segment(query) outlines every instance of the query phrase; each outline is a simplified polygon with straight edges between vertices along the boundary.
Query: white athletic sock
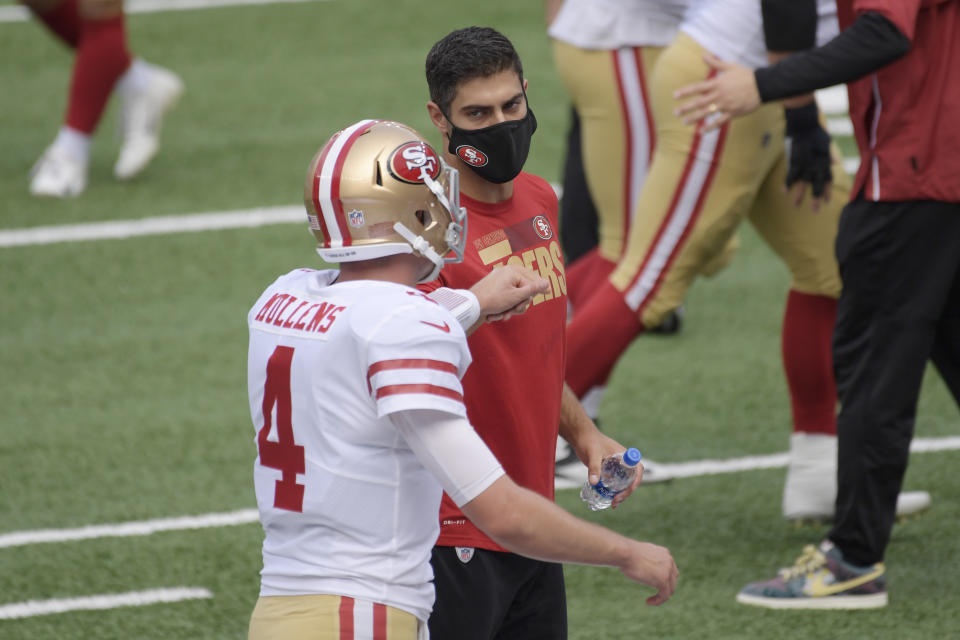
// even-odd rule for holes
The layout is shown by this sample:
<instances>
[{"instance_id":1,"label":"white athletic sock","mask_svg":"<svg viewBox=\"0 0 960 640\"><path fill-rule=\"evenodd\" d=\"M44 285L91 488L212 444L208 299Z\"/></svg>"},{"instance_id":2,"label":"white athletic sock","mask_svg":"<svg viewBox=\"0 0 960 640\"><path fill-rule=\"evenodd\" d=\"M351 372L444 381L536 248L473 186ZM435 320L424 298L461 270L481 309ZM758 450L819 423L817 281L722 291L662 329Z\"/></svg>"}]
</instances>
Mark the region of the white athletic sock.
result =
<instances>
[{"instance_id":1,"label":"white athletic sock","mask_svg":"<svg viewBox=\"0 0 960 640\"><path fill-rule=\"evenodd\" d=\"M127 70L117 81L114 89L121 94L125 94L137 92L141 90L149 83L154 66L139 58L134 58L130 66Z\"/></svg>"},{"instance_id":2,"label":"white athletic sock","mask_svg":"<svg viewBox=\"0 0 960 640\"><path fill-rule=\"evenodd\" d=\"M89 159L91 140L89 135L67 126L62 126L59 131L57 136L54 141L53 146L78 160L85 162Z\"/></svg>"}]
</instances>

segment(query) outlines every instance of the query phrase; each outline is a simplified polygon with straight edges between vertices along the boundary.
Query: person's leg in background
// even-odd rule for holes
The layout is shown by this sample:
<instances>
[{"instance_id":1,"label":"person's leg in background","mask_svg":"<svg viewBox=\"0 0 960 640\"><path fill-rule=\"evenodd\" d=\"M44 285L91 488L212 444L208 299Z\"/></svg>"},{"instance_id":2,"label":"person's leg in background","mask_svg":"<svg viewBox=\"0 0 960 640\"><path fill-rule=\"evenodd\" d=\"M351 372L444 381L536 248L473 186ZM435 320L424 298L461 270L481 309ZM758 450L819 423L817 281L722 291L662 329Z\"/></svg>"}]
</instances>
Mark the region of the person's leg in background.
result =
<instances>
[{"instance_id":1,"label":"person's leg in background","mask_svg":"<svg viewBox=\"0 0 960 640\"><path fill-rule=\"evenodd\" d=\"M833 182L831 199L814 212L808 199L797 208L783 188L787 167L786 156L781 159L762 187L749 218L763 239L778 255L790 270L791 282L785 307L781 338L783 366L790 396L792 423L788 466L782 501L782 513L785 518L799 524L831 521L835 512L837 467L837 394L833 371L832 341L841 286L835 251L837 230L843 205L849 200L850 179L843 169L839 149L833 147ZM928 492L904 492L898 500L898 516L914 515L929 507L930 499Z\"/></svg>"},{"instance_id":2,"label":"person's leg in background","mask_svg":"<svg viewBox=\"0 0 960 640\"><path fill-rule=\"evenodd\" d=\"M31 193L39 196L68 197L80 194L86 187L91 138L101 119L111 93L116 89L123 97L124 143L114 171L117 178L128 179L144 169L158 149L160 124L164 113L176 102L183 90L182 82L175 74L133 57L128 49L122 0L23 0L34 15L56 36L76 51L63 124L56 138L31 171Z\"/></svg>"},{"instance_id":3,"label":"person's leg in background","mask_svg":"<svg viewBox=\"0 0 960 640\"><path fill-rule=\"evenodd\" d=\"M686 125L673 114L673 89L701 79L710 72L702 58L703 49L683 33L659 56L650 84L657 141L648 176L638 200L627 247L611 277L599 285L568 326L567 382L579 397L607 377L624 350L644 329L658 325L665 315L682 304L689 284L723 254L750 207L765 174L773 167L778 153L774 146L758 147L762 131L773 110L767 108L721 129L706 133Z\"/></svg>"},{"instance_id":4,"label":"person's leg in background","mask_svg":"<svg viewBox=\"0 0 960 640\"><path fill-rule=\"evenodd\" d=\"M598 215L586 181L582 158L581 130L580 119L575 107L571 106L564 159L562 183L562 191L559 204L561 244L565 258L565 266L568 276L580 258L596 247L598 243Z\"/></svg>"},{"instance_id":5,"label":"person's leg in background","mask_svg":"<svg viewBox=\"0 0 960 640\"><path fill-rule=\"evenodd\" d=\"M838 491L835 524L827 536L851 563L864 566L882 562L896 515L897 502L906 469L922 378L935 344L940 343L940 357L946 357L944 329L955 346L960 329L942 324L960 308L960 285L960 205L934 202L868 202L858 198L847 206L841 219L836 251L845 288L840 299L834 342L834 363L841 409L838 419Z\"/></svg>"}]
</instances>

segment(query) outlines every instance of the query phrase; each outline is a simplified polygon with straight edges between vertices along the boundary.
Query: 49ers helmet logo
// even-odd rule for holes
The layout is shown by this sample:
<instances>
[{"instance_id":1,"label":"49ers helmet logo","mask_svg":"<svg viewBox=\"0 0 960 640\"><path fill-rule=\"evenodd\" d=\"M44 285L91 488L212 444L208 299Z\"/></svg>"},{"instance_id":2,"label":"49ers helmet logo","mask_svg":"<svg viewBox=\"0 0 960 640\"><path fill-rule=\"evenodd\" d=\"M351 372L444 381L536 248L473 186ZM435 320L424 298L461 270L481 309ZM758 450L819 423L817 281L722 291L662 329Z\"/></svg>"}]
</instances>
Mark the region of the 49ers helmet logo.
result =
<instances>
[{"instance_id":1,"label":"49ers helmet logo","mask_svg":"<svg viewBox=\"0 0 960 640\"><path fill-rule=\"evenodd\" d=\"M489 161L487 156L483 152L472 146L466 145L462 145L456 148L456 153L463 161L472 166L477 167L485 166Z\"/></svg>"},{"instance_id":2,"label":"49ers helmet logo","mask_svg":"<svg viewBox=\"0 0 960 640\"><path fill-rule=\"evenodd\" d=\"M534 229L538 236L544 240L548 240L553 237L553 230L547 218L543 215L535 216L532 221Z\"/></svg>"},{"instance_id":3,"label":"49ers helmet logo","mask_svg":"<svg viewBox=\"0 0 960 640\"><path fill-rule=\"evenodd\" d=\"M401 145L392 152L388 162L389 172L397 179L410 184L419 184L424 183L421 175L424 170L431 178L436 179L440 172L440 161L434 150L427 144L411 141Z\"/></svg>"}]
</instances>

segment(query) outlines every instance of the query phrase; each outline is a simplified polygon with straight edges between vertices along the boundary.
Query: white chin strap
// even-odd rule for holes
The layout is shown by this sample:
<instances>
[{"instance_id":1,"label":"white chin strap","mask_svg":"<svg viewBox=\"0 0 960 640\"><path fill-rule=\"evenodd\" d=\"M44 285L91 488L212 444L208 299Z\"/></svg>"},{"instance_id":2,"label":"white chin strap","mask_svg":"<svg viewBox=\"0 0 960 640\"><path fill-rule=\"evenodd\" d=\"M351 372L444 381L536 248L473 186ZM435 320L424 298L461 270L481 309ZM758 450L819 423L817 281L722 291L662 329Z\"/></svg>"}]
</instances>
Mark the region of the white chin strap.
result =
<instances>
[{"instance_id":1,"label":"white chin strap","mask_svg":"<svg viewBox=\"0 0 960 640\"><path fill-rule=\"evenodd\" d=\"M400 222L396 222L393 227L396 232L409 242L413 250L429 260L434 264L434 268L429 275L423 278L418 282L428 282L436 279L444 263L444 259L434 249L422 236L416 235Z\"/></svg>"}]
</instances>

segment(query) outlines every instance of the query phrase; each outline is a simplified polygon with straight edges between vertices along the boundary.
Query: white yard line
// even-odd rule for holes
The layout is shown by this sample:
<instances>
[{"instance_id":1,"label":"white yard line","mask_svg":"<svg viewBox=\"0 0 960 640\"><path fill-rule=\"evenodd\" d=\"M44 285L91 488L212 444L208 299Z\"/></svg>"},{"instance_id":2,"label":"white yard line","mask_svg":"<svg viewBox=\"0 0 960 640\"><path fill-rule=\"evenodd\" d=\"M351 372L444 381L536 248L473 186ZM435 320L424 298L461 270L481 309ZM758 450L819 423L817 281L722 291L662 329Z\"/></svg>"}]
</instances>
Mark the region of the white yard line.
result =
<instances>
[{"instance_id":1,"label":"white yard line","mask_svg":"<svg viewBox=\"0 0 960 640\"><path fill-rule=\"evenodd\" d=\"M16 531L0 535L0 548L21 546L44 543L63 542L109 537L145 536L164 531L196 529L247 524L258 521L258 509L244 509L236 511L142 521L87 526L77 528ZM751 456L721 460L705 460L676 463L657 463L657 473L664 478L682 478L783 467L787 465L787 453ZM917 453L960 450L960 435L934 438L915 438L911 445L911 451ZM557 488L568 488L579 487L581 483L558 478Z\"/></svg>"},{"instance_id":2,"label":"white yard line","mask_svg":"<svg viewBox=\"0 0 960 640\"><path fill-rule=\"evenodd\" d=\"M99 610L130 606L142 606L160 603L168 603L186 600L212 598L213 594L205 588L187 587L175 587L111 594L105 594L82 597L42 600L32 600L18 603L0 604L0 620L31 617L80 610Z\"/></svg>"},{"instance_id":3,"label":"white yard line","mask_svg":"<svg viewBox=\"0 0 960 640\"><path fill-rule=\"evenodd\" d=\"M125 13L130 14L217 8L237 6L279 4L318 2L331 0L126 0L125 5ZM5 6L0 8L0 23L24 22L30 19L29 11L25 7L19 6Z\"/></svg>"},{"instance_id":4,"label":"white yard line","mask_svg":"<svg viewBox=\"0 0 960 640\"><path fill-rule=\"evenodd\" d=\"M98 525L93 525L76 528L31 530L7 533L0 535L0 548L21 546L40 543L63 542L110 537L144 536L164 531L198 529L246 524L258 521L258 509L245 509L236 511L169 518Z\"/></svg>"},{"instance_id":5,"label":"white yard line","mask_svg":"<svg viewBox=\"0 0 960 640\"><path fill-rule=\"evenodd\" d=\"M759 456L751 456L721 460L705 460L675 463L649 462L654 467L657 479L662 480L747 471L759 469L781 468L787 465L788 457L786 453ZM960 435L935 438L915 438L911 444L911 451L915 453L955 450L960 449ZM565 471L564 476L557 476L555 485L556 489L580 488L586 473L586 467L583 466L579 473L574 469Z\"/></svg>"},{"instance_id":6,"label":"white yard line","mask_svg":"<svg viewBox=\"0 0 960 640\"><path fill-rule=\"evenodd\" d=\"M132 220L120 220L56 226L41 226L28 228L0 230L0 247L11 247L134 237L140 236L239 228L300 222L307 226L306 214L302 205L292 205L243 210L155 217Z\"/></svg>"}]
</instances>

